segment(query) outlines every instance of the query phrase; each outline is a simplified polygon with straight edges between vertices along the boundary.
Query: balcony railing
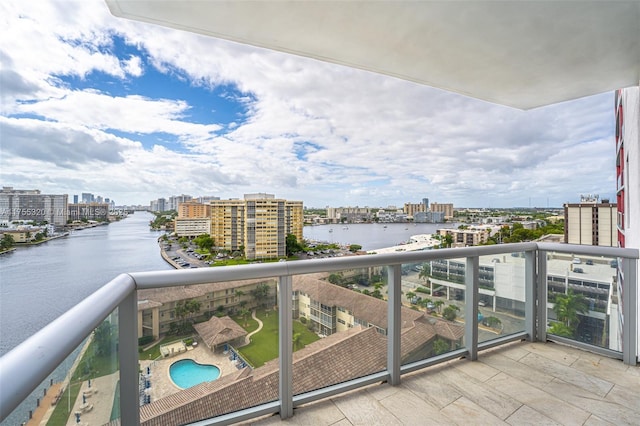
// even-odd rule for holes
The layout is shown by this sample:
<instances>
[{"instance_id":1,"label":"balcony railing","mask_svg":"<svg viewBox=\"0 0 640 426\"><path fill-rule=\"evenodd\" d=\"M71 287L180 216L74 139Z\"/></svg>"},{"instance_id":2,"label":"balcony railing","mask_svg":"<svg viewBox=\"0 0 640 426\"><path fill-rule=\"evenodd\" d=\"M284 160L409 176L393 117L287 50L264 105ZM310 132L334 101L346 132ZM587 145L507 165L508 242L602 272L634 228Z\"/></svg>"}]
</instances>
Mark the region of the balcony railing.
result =
<instances>
[{"instance_id":1,"label":"balcony railing","mask_svg":"<svg viewBox=\"0 0 640 426\"><path fill-rule=\"evenodd\" d=\"M400 383L402 374L462 356L475 361L482 350L517 340L543 341L554 340L622 360L625 364L636 365L638 358L638 330L637 249L627 249L532 242L525 243L374 255L239 266L123 274L108 283L0 359L0 415L3 420L61 364L77 348L91 336L98 340L98 328L108 316L118 324L118 344L114 349L119 362L119 398L115 403L119 409L121 425L140 424L140 404L144 402L138 355L138 290L271 278L277 278L279 368L277 400L203 420L198 420L197 424L227 424L279 412L282 418L291 417L296 406L384 380L393 386ZM321 388L294 394L292 294L294 277L300 275L386 267L387 309L386 340L387 349L386 369L354 379L349 377ZM456 297L463 295L464 337L446 351L404 363L401 349L402 331L402 296L403 276L408 270L402 266L456 258L464 264L464 284L451 282ZM571 276L588 276L587 265L600 268L611 267L610 297L606 309L593 310L595 318L607 315L606 326L597 329L595 337L589 329L578 336L551 335L549 331L562 330L562 318L550 318L557 310L552 307L558 300L548 293L548 277L558 273L551 262L565 262L563 271L568 283ZM513 329L496 338L479 336L479 304L488 315L502 309L513 318ZM493 291L479 290L480 262L484 269L494 267L496 276L515 268L515 258L522 272L512 272L513 288L508 289L513 294L500 297L500 285ZM77 395L92 396L86 384L78 385ZM571 288L567 283L564 293L569 294ZM579 258L590 259L584 266ZM559 323L558 328L548 327L552 323ZM436 285L441 288L442 279L438 279ZM71 392L68 404L71 411Z\"/></svg>"}]
</instances>

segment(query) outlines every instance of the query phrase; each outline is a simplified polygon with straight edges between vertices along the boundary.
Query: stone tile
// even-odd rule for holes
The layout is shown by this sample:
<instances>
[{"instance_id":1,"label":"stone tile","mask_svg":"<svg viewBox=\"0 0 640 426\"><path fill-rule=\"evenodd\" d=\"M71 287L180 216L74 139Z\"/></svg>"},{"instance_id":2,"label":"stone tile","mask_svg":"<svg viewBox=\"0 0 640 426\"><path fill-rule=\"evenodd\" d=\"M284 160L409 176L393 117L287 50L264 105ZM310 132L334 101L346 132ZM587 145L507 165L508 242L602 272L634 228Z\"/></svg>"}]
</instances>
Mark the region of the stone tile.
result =
<instances>
[{"instance_id":1,"label":"stone tile","mask_svg":"<svg viewBox=\"0 0 640 426\"><path fill-rule=\"evenodd\" d=\"M614 385L613 389L609 392L605 398L605 400L610 401L637 411L640 419L640 381L636 381L636 385L635 389L631 389L626 387L622 387L618 385Z\"/></svg>"},{"instance_id":2,"label":"stone tile","mask_svg":"<svg viewBox=\"0 0 640 426\"><path fill-rule=\"evenodd\" d=\"M501 373L486 383L497 389L536 411L545 415L558 423L565 425L581 425L589 418L590 414L587 410L581 409L568 404L554 395L531 385L523 381L513 377L505 373Z\"/></svg>"},{"instance_id":3,"label":"stone tile","mask_svg":"<svg viewBox=\"0 0 640 426\"><path fill-rule=\"evenodd\" d=\"M474 378L479 381L484 382L497 375L500 371L484 363L479 362L475 361L461 360L452 365L457 369Z\"/></svg>"},{"instance_id":4,"label":"stone tile","mask_svg":"<svg viewBox=\"0 0 640 426\"><path fill-rule=\"evenodd\" d=\"M463 396L441 410L441 413L450 419L454 423L458 425L489 425L507 424L499 418L495 416L470 400Z\"/></svg>"},{"instance_id":5,"label":"stone tile","mask_svg":"<svg viewBox=\"0 0 640 426\"><path fill-rule=\"evenodd\" d=\"M634 367L626 366L622 361L616 360L591 357L585 358L578 359L571 367L580 371L618 385L631 389L640 387L640 377L629 373Z\"/></svg>"},{"instance_id":6,"label":"stone tile","mask_svg":"<svg viewBox=\"0 0 640 426\"><path fill-rule=\"evenodd\" d=\"M592 415L584 424L584 426L615 426L614 424L603 420L598 417L594 415Z\"/></svg>"},{"instance_id":7,"label":"stone tile","mask_svg":"<svg viewBox=\"0 0 640 426\"><path fill-rule=\"evenodd\" d=\"M393 386L386 383L383 383L366 387L364 391L366 392L377 400L381 400L402 391L401 386Z\"/></svg>"},{"instance_id":8,"label":"stone tile","mask_svg":"<svg viewBox=\"0 0 640 426\"><path fill-rule=\"evenodd\" d=\"M365 425L369 426L378 425L401 425L402 423L378 401L366 392L357 392L346 395L333 396L332 400L336 406L345 416L350 423L354 425Z\"/></svg>"},{"instance_id":9,"label":"stone tile","mask_svg":"<svg viewBox=\"0 0 640 426\"><path fill-rule=\"evenodd\" d=\"M443 408L463 396L458 390L441 375L430 373L431 374L417 375L402 380L402 388L409 390L423 400L428 401L439 408Z\"/></svg>"},{"instance_id":10,"label":"stone tile","mask_svg":"<svg viewBox=\"0 0 640 426\"><path fill-rule=\"evenodd\" d=\"M604 397L613 387L612 383L554 361L536 354L531 353L520 361L520 362L538 371L544 371L548 374L553 375L554 377L602 397Z\"/></svg>"},{"instance_id":11,"label":"stone tile","mask_svg":"<svg viewBox=\"0 0 640 426\"><path fill-rule=\"evenodd\" d=\"M559 346L553 343L529 343L525 345L526 350L530 352L549 359L567 366L569 366L579 359L579 353L573 353L572 349L564 346Z\"/></svg>"},{"instance_id":12,"label":"stone tile","mask_svg":"<svg viewBox=\"0 0 640 426\"><path fill-rule=\"evenodd\" d=\"M479 361L522 381L538 388L542 388L553 380L553 376L545 373L541 370L532 368L526 365L506 357L500 354L496 354L488 357L479 358Z\"/></svg>"},{"instance_id":13,"label":"stone tile","mask_svg":"<svg viewBox=\"0 0 640 426\"><path fill-rule=\"evenodd\" d=\"M500 419L504 420L516 411L522 404L496 388L479 381L456 369L449 369L441 373L444 378L455 387L455 389L468 399Z\"/></svg>"},{"instance_id":14,"label":"stone tile","mask_svg":"<svg viewBox=\"0 0 640 426\"><path fill-rule=\"evenodd\" d=\"M441 414L439 408L432 404L422 399L409 391L405 390L404 392L399 392L388 397L379 402L404 425L419 425L436 424L440 425L449 423L449 419Z\"/></svg>"},{"instance_id":15,"label":"stone tile","mask_svg":"<svg viewBox=\"0 0 640 426\"><path fill-rule=\"evenodd\" d=\"M518 410L506 419L506 422L514 426L550 426L561 425L548 417L533 409L526 405L522 405Z\"/></svg>"},{"instance_id":16,"label":"stone tile","mask_svg":"<svg viewBox=\"0 0 640 426\"><path fill-rule=\"evenodd\" d=\"M604 399L595 394L558 379L554 379L548 386L548 392L557 396L557 398L572 405L594 414L601 419L619 425L637 425L640 417L640 413L622 405Z\"/></svg>"}]
</instances>

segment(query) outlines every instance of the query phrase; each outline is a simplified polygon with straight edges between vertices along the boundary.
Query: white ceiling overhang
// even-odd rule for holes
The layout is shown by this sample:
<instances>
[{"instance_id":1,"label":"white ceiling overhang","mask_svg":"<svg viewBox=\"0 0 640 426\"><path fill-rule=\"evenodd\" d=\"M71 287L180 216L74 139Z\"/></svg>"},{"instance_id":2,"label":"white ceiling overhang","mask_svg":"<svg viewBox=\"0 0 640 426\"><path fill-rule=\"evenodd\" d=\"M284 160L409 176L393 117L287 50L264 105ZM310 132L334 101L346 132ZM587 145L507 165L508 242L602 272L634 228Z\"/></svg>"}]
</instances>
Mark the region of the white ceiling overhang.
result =
<instances>
[{"instance_id":1,"label":"white ceiling overhang","mask_svg":"<svg viewBox=\"0 0 640 426\"><path fill-rule=\"evenodd\" d=\"M309 1L105 0L113 15L335 63L401 78L496 103L527 109L636 85L640 82L640 1Z\"/></svg>"}]
</instances>

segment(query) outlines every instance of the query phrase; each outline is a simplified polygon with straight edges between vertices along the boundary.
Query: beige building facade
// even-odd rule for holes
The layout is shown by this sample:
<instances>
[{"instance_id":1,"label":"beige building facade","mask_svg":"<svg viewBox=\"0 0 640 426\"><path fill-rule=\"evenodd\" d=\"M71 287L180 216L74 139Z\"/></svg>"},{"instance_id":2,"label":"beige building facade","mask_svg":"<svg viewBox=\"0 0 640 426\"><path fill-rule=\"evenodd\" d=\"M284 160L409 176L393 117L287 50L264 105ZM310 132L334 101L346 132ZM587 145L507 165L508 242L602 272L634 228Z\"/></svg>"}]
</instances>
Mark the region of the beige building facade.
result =
<instances>
[{"instance_id":1,"label":"beige building facade","mask_svg":"<svg viewBox=\"0 0 640 426\"><path fill-rule=\"evenodd\" d=\"M299 201L292 201L276 198L270 194L247 194L243 200L217 200L211 201L211 235L218 246L230 251L244 251L246 259L266 259L282 257L286 257L286 236L293 233L300 242L303 237L303 203Z\"/></svg>"},{"instance_id":2,"label":"beige building facade","mask_svg":"<svg viewBox=\"0 0 640 426\"><path fill-rule=\"evenodd\" d=\"M574 204L564 204L565 226L565 243L616 247L618 238L617 231L617 206L608 202L597 203L597 200L591 200L583 199L583 202Z\"/></svg>"},{"instance_id":3,"label":"beige building facade","mask_svg":"<svg viewBox=\"0 0 640 426\"><path fill-rule=\"evenodd\" d=\"M196 237L204 234L211 235L211 220L209 217L197 218L181 218L179 217L175 219L175 226L174 231L177 236L182 237Z\"/></svg>"},{"instance_id":4,"label":"beige building facade","mask_svg":"<svg viewBox=\"0 0 640 426\"><path fill-rule=\"evenodd\" d=\"M444 213L444 218L448 220L453 219L454 215L454 208L452 203L447 203L441 204L434 202L433 201L430 205L430 211L433 212L440 212Z\"/></svg>"}]
</instances>

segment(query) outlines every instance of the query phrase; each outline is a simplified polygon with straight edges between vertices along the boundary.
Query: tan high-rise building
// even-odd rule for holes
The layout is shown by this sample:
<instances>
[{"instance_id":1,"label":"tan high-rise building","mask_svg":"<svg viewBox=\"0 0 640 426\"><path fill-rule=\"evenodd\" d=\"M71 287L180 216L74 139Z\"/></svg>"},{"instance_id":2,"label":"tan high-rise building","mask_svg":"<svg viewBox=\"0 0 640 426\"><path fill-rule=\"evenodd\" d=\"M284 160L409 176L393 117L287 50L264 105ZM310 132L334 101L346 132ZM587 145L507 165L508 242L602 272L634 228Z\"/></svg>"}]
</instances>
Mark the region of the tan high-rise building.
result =
<instances>
[{"instance_id":1,"label":"tan high-rise building","mask_svg":"<svg viewBox=\"0 0 640 426\"><path fill-rule=\"evenodd\" d=\"M290 201L282 199L277 199L271 194L246 194L243 200L234 199L230 200L211 200L211 235L217 246L222 247L230 251L243 250L247 259L264 259L282 257L286 257L286 236L293 233L300 242L303 237L303 205L301 201Z\"/></svg>"},{"instance_id":2,"label":"tan high-rise building","mask_svg":"<svg viewBox=\"0 0 640 426\"><path fill-rule=\"evenodd\" d=\"M617 205L604 200L600 203L597 197L583 196L580 203L564 205L565 229L565 243L578 244L608 246L617 246Z\"/></svg>"},{"instance_id":3,"label":"tan high-rise building","mask_svg":"<svg viewBox=\"0 0 640 426\"><path fill-rule=\"evenodd\" d=\"M186 202L178 203L178 218L205 218L210 217L211 206L209 204L205 204L195 201L190 201Z\"/></svg>"},{"instance_id":4,"label":"tan high-rise building","mask_svg":"<svg viewBox=\"0 0 640 426\"><path fill-rule=\"evenodd\" d=\"M451 203L440 204L435 202L432 202L430 206L430 211L433 212L440 212L444 213L444 218L447 219L452 219L453 217L453 204Z\"/></svg>"}]
</instances>

